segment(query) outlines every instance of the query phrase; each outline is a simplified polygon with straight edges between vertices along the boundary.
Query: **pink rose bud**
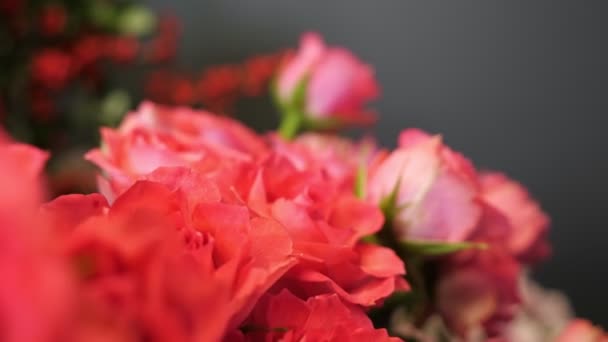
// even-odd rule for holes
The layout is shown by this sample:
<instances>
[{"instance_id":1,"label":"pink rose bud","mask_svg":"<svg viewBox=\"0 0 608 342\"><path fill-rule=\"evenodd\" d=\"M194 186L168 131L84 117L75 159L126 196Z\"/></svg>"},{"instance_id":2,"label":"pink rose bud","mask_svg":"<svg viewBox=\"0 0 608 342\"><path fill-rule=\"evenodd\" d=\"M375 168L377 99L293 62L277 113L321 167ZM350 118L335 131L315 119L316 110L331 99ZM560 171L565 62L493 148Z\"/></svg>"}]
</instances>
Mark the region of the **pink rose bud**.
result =
<instances>
[{"instance_id":1,"label":"pink rose bud","mask_svg":"<svg viewBox=\"0 0 608 342\"><path fill-rule=\"evenodd\" d=\"M344 124L368 124L374 121L375 113L364 108L365 103L377 97L379 91L379 87L374 77L373 69L361 61L348 50L338 47L327 47L320 36L314 33L307 33L302 36L300 47L296 54L290 57L280 70L276 82L276 98L282 108L286 112L294 112L305 118L304 122L313 127L333 127Z\"/></svg>"},{"instance_id":2,"label":"pink rose bud","mask_svg":"<svg viewBox=\"0 0 608 342\"><path fill-rule=\"evenodd\" d=\"M392 210L391 224L399 240L428 240L446 242L459 242L467 240L479 221L482 210L477 200L479 189L476 172L469 161L443 144L440 136L432 136L420 130L410 129L401 133L399 147L370 171L370 178L368 186L368 199L380 205L393 195L395 197Z\"/></svg>"}]
</instances>

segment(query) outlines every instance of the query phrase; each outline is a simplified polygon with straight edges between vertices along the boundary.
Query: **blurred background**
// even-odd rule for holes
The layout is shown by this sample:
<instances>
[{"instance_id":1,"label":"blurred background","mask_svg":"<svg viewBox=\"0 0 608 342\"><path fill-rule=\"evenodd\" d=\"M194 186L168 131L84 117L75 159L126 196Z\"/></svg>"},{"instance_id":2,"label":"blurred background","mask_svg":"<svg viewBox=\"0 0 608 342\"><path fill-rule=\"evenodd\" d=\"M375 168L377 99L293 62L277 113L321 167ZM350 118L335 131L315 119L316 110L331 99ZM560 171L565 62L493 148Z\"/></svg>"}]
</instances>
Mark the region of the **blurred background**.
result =
<instances>
[{"instance_id":1,"label":"blurred background","mask_svg":"<svg viewBox=\"0 0 608 342\"><path fill-rule=\"evenodd\" d=\"M608 160L604 140L608 117L608 1L448 1L360 0L304 1L262 0L258 1L152 0L146 1L95 1L99 3L118 3L116 8L83 9L96 28L79 29L93 36L109 35L101 52L110 56L96 69L80 68L76 77L84 79L85 91L75 90L61 96L39 94L39 87L54 88L64 75L55 73L63 61L56 55L33 64L49 74L26 92L32 99L12 99L12 88L0 89L9 102L0 105L30 113L36 123L26 127L14 114L6 120L19 135L42 144L78 138L83 149L96 143L95 125L116 123L123 112L154 92L165 92L154 87L171 84L172 102L188 102L195 90L187 77L206 77L205 68L227 63L241 63L253 55L270 54L262 65L273 64L272 54L286 47L296 47L301 33L312 30L321 33L330 44L346 46L374 66L383 91L375 105L381 118L372 131L385 146L394 146L401 128L417 127L443 135L446 142L472 159L479 168L502 170L528 187L552 218L553 257L533 272L544 286L567 292L578 314L608 328L608 310L603 298L608 265L608 232L605 227L608 220ZM20 25L5 21L11 27L0 35L1 86L10 79L24 59L22 55L39 39L17 49L12 40ZM247 98L234 109L238 116L260 130L273 128L276 122L269 99ZM77 105L72 116L54 121L44 96ZM69 33L69 38L44 38L76 53L85 34ZM51 122L65 128L68 123L75 133L63 140L45 134ZM226 86L225 69L215 73L213 90ZM44 32L54 29L61 17L51 13ZM93 0L67 2L74 11ZM83 51L98 51L101 44L85 45ZM161 69L179 77L172 84ZM16 105L22 102L37 106L27 110ZM0 0L3 8L20 0ZM169 15L162 20L155 17L158 13ZM142 62L133 63L135 53ZM73 20L65 28L74 28ZM61 176L72 181L73 175ZM78 58L90 58L86 53Z\"/></svg>"}]
</instances>

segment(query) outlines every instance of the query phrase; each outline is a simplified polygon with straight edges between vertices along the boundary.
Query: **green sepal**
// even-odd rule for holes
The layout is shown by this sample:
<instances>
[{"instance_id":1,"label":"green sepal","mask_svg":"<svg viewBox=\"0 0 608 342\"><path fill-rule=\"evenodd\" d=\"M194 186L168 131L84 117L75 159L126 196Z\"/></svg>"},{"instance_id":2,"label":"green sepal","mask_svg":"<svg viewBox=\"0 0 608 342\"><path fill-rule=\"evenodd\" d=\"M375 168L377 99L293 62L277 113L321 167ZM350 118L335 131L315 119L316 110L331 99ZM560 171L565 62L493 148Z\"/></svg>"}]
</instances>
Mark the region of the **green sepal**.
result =
<instances>
[{"instance_id":1,"label":"green sepal","mask_svg":"<svg viewBox=\"0 0 608 342\"><path fill-rule=\"evenodd\" d=\"M375 244L382 244L377 236L372 234L373 235L368 235L361 238L361 241L366 243Z\"/></svg>"},{"instance_id":2,"label":"green sepal","mask_svg":"<svg viewBox=\"0 0 608 342\"><path fill-rule=\"evenodd\" d=\"M297 85L291 97L285 102L278 94L278 90L275 79L271 85L271 91L272 97L281 115L281 121L278 130L279 134L289 141L291 139L301 131L305 117L305 113L303 111L305 100L307 83L308 83L306 76Z\"/></svg>"},{"instance_id":3,"label":"green sepal","mask_svg":"<svg viewBox=\"0 0 608 342\"><path fill-rule=\"evenodd\" d=\"M419 240L408 240L401 243L406 252L411 255L428 256L440 256L454 253L466 250L475 249L486 249L487 245L483 243L469 242L461 242L455 243L431 241Z\"/></svg>"},{"instance_id":4,"label":"green sepal","mask_svg":"<svg viewBox=\"0 0 608 342\"><path fill-rule=\"evenodd\" d=\"M401 178L399 178L393 189L390 194L386 197L382 199L379 205L385 217L385 222L392 222L398 212L404 208L398 206L397 199L400 186L401 182Z\"/></svg>"},{"instance_id":5,"label":"green sepal","mask_svg":"<svg viewBox=\"0 0 608 342\"><path fill-rule=\"evenodd\" d=\"M357 169L355 181L355 187L354 191L357 198L362 199L366 198L367 176L367 169L365 165L361 164Z\"/></svg>"}]
</instances>

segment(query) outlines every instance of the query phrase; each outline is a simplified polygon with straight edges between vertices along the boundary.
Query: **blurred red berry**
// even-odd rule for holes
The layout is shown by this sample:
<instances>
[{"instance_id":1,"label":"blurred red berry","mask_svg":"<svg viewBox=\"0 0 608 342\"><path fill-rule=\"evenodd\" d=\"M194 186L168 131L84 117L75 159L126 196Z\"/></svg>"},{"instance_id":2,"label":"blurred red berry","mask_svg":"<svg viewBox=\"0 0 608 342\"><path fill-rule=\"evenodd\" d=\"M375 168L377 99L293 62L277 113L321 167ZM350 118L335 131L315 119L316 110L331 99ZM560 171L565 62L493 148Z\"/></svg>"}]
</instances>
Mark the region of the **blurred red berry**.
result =
<instances>
[{"instance_id":1,"label":"blurred red berry","mask_svg":"<svg viewBox=\"0 0 608 342\"><path fill-rule=\"evenodd\" d=\"M72 64L72 60L70 55L60 50L51 48L47 48L36 55L32 62L32 77L42 85L50 89L56 90L62 88L70 77L70 69Z\"/></svg>"},{"instance_id":2,"label":"blurred red berry","mask_svg":"<svg viewBox=\"0 0 608 342\"><path fill-rule=\"evenodd\" d=\"M172 83L173 76L167 71L163 70L158 70L149 74L144 89L146 97L157 102L165 103L169 103L170 84Z\"/></svg>"},{"instance_id":3,"label":"blurred red berry","mask_svg":"<svg viewBox=\"0 0 608 342\"><path fill-rule=\"evenodd\" d=\"M148 60L153 63L159 63L166 62L171 60L175 57L177 48L177 42L173 39L163 37L159 37L154 39L151 43L150 49L148 55Z\"/></svg>"},{"instance_id":4,"label":"blurred red berry","mask_svg":"<svg viewBox=\"0 0 608 342\"><path fill-rule=\"evenodd\" d=\"M107 52L109 57L116 62L121 63L128 63L133 61L136 57L138 53L139 49L139 44L138 40L132 37L116 37L108 40L107 45Z\"/></svg>"},{"instance_id":5,"label":"blurred red berry","mask_svg":"<svg viewBox=\"0 0 608 342\"><path fill-rule=\"evenodd\" d=\"M51 4L46 6L42 11L40 17L40 22L39 22L41 33L48 36L52 36L57 35L63 32L67 23L67 19L68 17L64 7L60 5L55 4Z\"/></svg>"},{"instance_id":6,"label":"blurred red berry","mask_svg":"<svg viewBox=\"0 0 608 342\"><path fill-rule=\"evenodd\" d=\"M72 52L74 56L74 63L76 64L76 68L79 69L97 61L100 57L103 51L104 42L104 38L99 36L92 35L88 35L79 39L74 45L72 49Z\"/></svg>"},{"instance_id":7,"label":"blurred red berry","mask_svg":"<svg viewBox=\"0 0 608 342\"><path fill-rule=\"evenodd\" d=\"M263 55L261 56L257 56L250 59L246 62L244 68L243 91L246 96L259 96L267 90L269 81L276 71L279 63L279 58L275 55Z\"/></svg>"},{"instance_id":8,"label":"blurred red berry","mask_svg":"<svg viewBox=\"0 0 608 342\"><path fill-rule=\"evenodd\" d=\"M149 48L148 57L149 60L154 63L160 63L170 61L175 57L177 49L177 40L180 33L180 28L178 19L172 15L165 15L159 19L158 34L152 41Z\"/></svg>"},{"instance_id":9,"label":"blurred red berry","mask_svg":"<svg viewBox=\"0 0 608 342\"><path fill-rule=\"evenodd\" d=\"M49 93L44 90L39 88L31 89L30 96L30 102L32 113L35 119L38 123L42 123L47 122L52 118L55 112L55 106Z\"/></svg>"},{"instance_id":10,"label":"blurred red berry","mask_svg":"<svg viewBox=\"0 0 608 342\"><path fill-rule=\"evenodd\" d=\"M187 79L179 78L174 81L172 87L171 91L172 103L179 105L187 105L195 103L195 88L193 82Z\"/></svg>"},{"instance_id":11,"label":"blurred red berry","mask_svg":"<svg viewBox=\"0 0 608 342\"><path fill-rule=\"evenodd\" d=\"M214 103L223 103L227 105L234 101L238 95L241 81L241 71L238 67L230 65L222 65L205 70L198 84L198 88L202 100L206 106L213 106Z\"/></svg>"}]
</instances>

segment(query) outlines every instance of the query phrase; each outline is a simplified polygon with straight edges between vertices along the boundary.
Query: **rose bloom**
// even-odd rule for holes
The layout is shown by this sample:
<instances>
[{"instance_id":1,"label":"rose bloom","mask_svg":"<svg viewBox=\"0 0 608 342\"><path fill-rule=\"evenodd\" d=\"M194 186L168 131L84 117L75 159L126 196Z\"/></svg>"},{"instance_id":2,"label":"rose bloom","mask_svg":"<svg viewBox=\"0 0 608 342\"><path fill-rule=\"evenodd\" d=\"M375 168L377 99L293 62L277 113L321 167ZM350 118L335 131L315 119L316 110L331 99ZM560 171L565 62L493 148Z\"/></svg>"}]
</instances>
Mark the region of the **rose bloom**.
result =
<instances>
[{"instance_id":1,"label":"rose bloom","mask_svg":"<svg viewBox=\"0 0 608 342\"><path fill-rule=\"evenodd\" d=\"M523 261L536 261L548 255L550 248L546 239L549 223L549 218L542 210L536 201L532 199L525 188L520 184L499 173L482 173L480 178L482 190L482 196L485 202L497 209L508 220L510 228L508 233L502 242L513 254Z\"/></svg>"},{"instance_id":2,"label":"rose bloom","mask_svg":"<svg viewBox=\"0 0 608 342\"><path fill-rule=\"evenodd\" d=\"M275 219L283 225L294 242L294 249L300 263L281 280L295 293L303 298L326 293L337 293L345 300L365 306L375 305L397 290L408 288L402 276L405 272L403 263L390 249L373 245L359 244L360 239L379 230L383 221L382 214L375 206L356 199L351 188L344 191L342 184L328 175L320 160L314 159L316 155L286 142L269 146L259 137L234 121L184 109L163 109L149 104L127 118L117 131L105 130L103 136L106 147L89 153L88 157L99 165L105 171L108 183L101 182L102 190L112 196L119 193L136 179L146 179L146 174L163 166L184 165L216 183L224 199L236 203L247 203L248 207L258 215Z\"/></svg>"},{"instance_id":3,"label":"rose bloom","mask_svg":"<svg viewBox=\"0 0 608 342\"><path fill-rule=\"evenodd\" d=\"M436 304L439 312L452 332L463 337L470 337L483 332L490 336L495 336L503 332L506 323L510 321L515 314L520 301L518 291L518 282L520 271L520 265L509 255L497 249L467 251L453 257L447 262L440 266L436 292Z\"/></svg>"},{"instance_id":4,"label":"rose bloom","mask_svg":"<svg viewBox=\"0 0 608 342\"><path fill-rule=\"evenodd\" d=\"M327 47L319 35L312 33L302 35L300 47L296 54L287 60L279 71L276 81L276 95L280 101L286 104L293 103L298 87L304 82L306 88L303 108L297 108L306 114L313 121L335 120L341 123L366 124L375 121L375 113L364 108L365 104L378 96L379 87L375 79L372 68L362 62L347 49L336 47Z\"/></svg>"},{"instance_id":5,"label":"rose bloom","mask_svg":"<svg viewBox=\"0 0 608 342\"><path fill-rule=\"evenodd\" d=\"M575 319L569 324L556 340L556 342L608 342L608 334L600 328L592 325L590 322L582 319Z\"/></svg>"},{"instance_id":6,"label":"rose bloom","mask_svg":"<svg viewBox=\"0 0 608 342\"><path fill-rule=\"evenodd\" d=\"M47 341L62 340L68 325L71 286L66 264L54 247L55 243L46 226L37 216L38 207L44 194L40 177L47 157L46 153L25 144L13 143L0 130L0 186L3 190L0 194L0 273L2 277L0 284L0 321L2 341L12 342L23 341Z\"/></svg>"},{"instance_id":7,"label":"rose bloom","mask_svg":"<svg viewBox=\"0 0 608 342\"><path fill-rule=\"evenodd\" d=\"M368 138L356 141L334 135L314 133L305 133L298 136L292 141L287 142L277 136L272 136L273 150L288 159L298 168L316 169L326 177L345 191L352 192L355 188L357 173L360 168L366 169L377 159L378 149L374 141Z\"/></svg>"},{"instance_id":8,"label":"rose bloom","mask_svg":"<svg viewBox=\"0 0 608 342\"><path fill-rule=\"evenodd\" d=\"M171 108L144 102L137 111L128 114L118 129L101 128L103 147L89 152L85 157L104 170L107 180L100 179L100 190L111 201L136 180L162 166L189 166L204 169L209 173L214 169L219 171L221 165L233 165L246 161L250 161L256 156L265 152L266 147L262 139L249 129L234 120L217 116L203 111L197 111L184 107Z\"/></svg>"},{"instance_id":9,"label":"rose bloom","mask_svg":"<svg viewBox=\"0 0 608 342\"><path fill-rule=\"evenodd\" d=\"M243 192L242 197L248 199L249 206L261 214L271 216L284 225L292 238L300 262L289 271L282 280L282 285L301 298L324 294L337 293L344 301L365 306L374 306L396 291L409 289L403 278L405 272L403 263L392 250L381 246L361 243L361 238L376 232L382 227L383 217L379 209L374 205L355 198L352 188L345 191L343 186L327 174L317 161L306 158L315 158L315 154L298 153L300 146L294 146L291 153L288 145L283 145L280 150L268 156Z\"/></svg>"},{"instance_id":10,"label":"rose bloom","mask_svg":"<svg viewBox=\"0 0 608 342\"><path fill-rule=\"evenodd\" d=\"M80 280L77 295L79 305L73 331L75 340L98 340L139 341L143 339L163 341L219 341L226 332L238 328L261 296L294 264L291 240L281 225L271 219L253 215L246 206L225 201L214 183L197 173L185 168L162 168L130 187L110 206L101 195L70 195L61 197L45 206L44 215L65 238L65 253L79 266Z\"/></svg>"},{"instance_id":11,"label":"rose bloom","mask_svg":"<svg viewBox=\"0 0 608 342\"><path fill-rule=\"evenodd\" d=\"M231 339L235 341L353 341L400 341L400 339L389 337L386 329L375 329L370 320L361 308L342 302L337 295L321 295L302 300L293 295L286 289L275 295L266 294L255 307L242 332L235 332Z\"/></svg>"},{"instance_id":12,"label":"rose bloom","mask_svg":"<svg viewBox=\"0 0 608 342\"><path fill-rule=\"evenodd\" d=\"M477 200L479 186L475 169L469 161L443 144L440 136L432 136L420 130L411 129L401 132L398 148L387 156L371 170L367 193L369 201L379 204L394 193L396 194L395 213L392 223L394 230L399 240L428 240L450 242L466 241L477 225L483 210Z\"/></svg>"}]
</instances>

